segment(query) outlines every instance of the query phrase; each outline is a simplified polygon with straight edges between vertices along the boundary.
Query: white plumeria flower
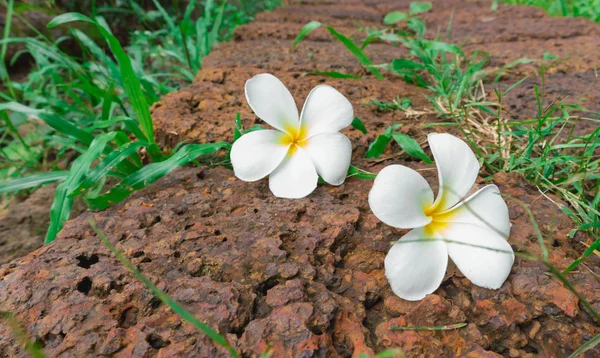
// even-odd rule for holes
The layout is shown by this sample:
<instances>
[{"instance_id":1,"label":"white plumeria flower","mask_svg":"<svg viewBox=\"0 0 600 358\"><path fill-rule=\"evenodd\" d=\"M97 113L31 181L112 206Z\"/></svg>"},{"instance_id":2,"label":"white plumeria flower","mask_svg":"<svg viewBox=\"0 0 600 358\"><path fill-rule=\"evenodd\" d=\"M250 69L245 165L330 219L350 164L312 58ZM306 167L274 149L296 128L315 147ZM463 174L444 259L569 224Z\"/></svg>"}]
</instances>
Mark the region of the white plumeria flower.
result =
<instances>
[{"instance_id":1,"label":"white plumeria flower","mask_svg":"<svg viewBox=\"0 0 600 358\"><path fill-rule=\"evenodd\" d=\"M329 85L318 85L309 93L300 116L292 95L279 79L270 74L259 74L246 82L245 89L246 99L256 115L276 129L253 131L242 136L233 145L230 156L235 175L240 179L246 181L257 181L269 175L269 188L275 196L285 198L301 198L307 196L316 188L319 174L325 182L333 185L341 185L345 180L351 161L352 147L348 137L338 132L352 123L353 117L353 109L351 103L339 92Z\"/></svg>"},{"instance_id":2,"label":"white plumeria flower","mask_svg":"<svg viewBox=\"0 0 600 358\"><path fill-rule=\"evenodd\" d=\"M440 286L445 274L449 256L464 275L476 285L492 289L499 289L510 273L514 260L514 252L507 241L510 231L510 224L507 206L495 185L487 185L461 202L474 183L479 171L479 164L473 152L463 140L449 134L429 134L428 140L438 170L439 182L438 196L435 200L432 190L427 182L419 173L405 166L393 165L384 168L377 176L369 196L369 204L374 214L383 222L396 228L413 229L393 245L385 259L385 273L395 294L406 300L420 300Z\"/></svg>"}]
</instances>

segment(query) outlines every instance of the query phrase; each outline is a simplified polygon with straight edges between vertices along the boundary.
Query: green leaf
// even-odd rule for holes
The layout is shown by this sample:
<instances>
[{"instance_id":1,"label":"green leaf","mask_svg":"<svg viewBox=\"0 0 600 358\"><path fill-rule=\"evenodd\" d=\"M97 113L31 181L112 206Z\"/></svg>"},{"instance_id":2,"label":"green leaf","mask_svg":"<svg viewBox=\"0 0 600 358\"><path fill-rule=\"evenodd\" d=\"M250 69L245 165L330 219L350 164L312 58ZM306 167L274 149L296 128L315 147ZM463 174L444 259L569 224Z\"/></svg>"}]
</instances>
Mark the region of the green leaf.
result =
<instances>
[{"instance_id":1,"label":"green leaf","mask_svg":"<svg viewBox=\"0 0 600 358\"><path fill-rule=\"evenodd\" d=\"M384 18L382 22L386 25L391 25L397 23L406 19L410 16L404 12L396 11L388 13Z\"/></svg>"},{"instance_id":2,"label":"green leaf","mask_svg":"<svg viewBox=\"0 0 600 358\"><path fill-rule=\"evenodd\" d=\"M426 12L432 9L432 3L430 2L416 2L416 1L411 3L409 7L409 11L411 16L414 15L421 13Z\"/></svg>"},{"instance_id":3,"label":"green leaf","mask_svg":"<svg viewBox=\"0 0 600 358\"><path fill-rule=\"evenodd\" d=\"M385 149L390 142L392 138L392 134L383 134L378 136L375 141L371 143L366 154L366 158L377 158L382 155Z\"/></svg>"},{"instance_id":4,"label":"green leaf","mask_svg":"<svg viewBox=\"0 0 600 358\"><path fill-rule=\"evenodd\" d=\"M377 175L373 173L368 172L351 165L348 170L347 177L356 177L362 179L366 179L370 180L375 179Z\"/></svg>"},{"instance_id":5,"label":"green leaf","mask_svg":"<svg viewBox=\"0 0 600 358\"><path fill-rule=\"evenodd\" d=\"M24 189L33 188L46 184L59 181L63 181L67 176L68 172L66 171L53 171L55 172L50 172L35 174L20 178L4 182L0 182L0 193L13 192L17 192Z\"/></svg>"},{"instance_id":6,"label":"green leaf","mask_svg":"<svg viewBox=\"0 0 600 358\"><path fill-rule=\"evenodd\" d=\"M312 72L308 72L305 74L310 75L318 75L325 76L333 78L342 79L360 79L361 77L359 76L332 71L323 71L325 72L318 71L314 71Z\"/></svg>"},{"instance_id":7,"label":"green leaf","mask_svg":"<svg viewBox=\"0 0 600 358\"><path fill-rule=\"evenodd\" d=\"M210 327L197 319L191 313L184 309L181 305L171 298L163 291L156 286L146 277L130 262L124 256L106 237L96 226L94 222L90 218L90 225L99 238L127 269L135 275L137 279L141 281L150 291L175 313L183 319L208 336L212 340L226 349L232 357L237 358L241 357L229 343L226 338Z\"/></svg>"},{"instance_id":8,"label":"green leaf","mask_svg":"<svg viewBox=\"0 0 600 358\"><path fill-rule=\"evenodd\" d=\"M401 124L397 123L387 128L383 133L376 138L376 140L371 143L368 149L366 154L366 158L376 158L382 155L385 149L392 139L392 133L397 129L401 127Z\"/></svg>"},{"instance_id":9,"label":"green leaf","mask_svg":"<svg viewBox=\"0 0 600 358\"><path fill-rule=\"evenodd\" d=\"M219 143L199 144L189 144L182 147L171 157L161 162L158 162L147 165L127 177L114 187L107 193L101 195L96 198L92 198L86 201L91 210L102 210L123 200L133 192L149 185L155 181L166 175L179 166L186 164L200 156L214 153L221 149L231 149L231 144L224 142Z\"/></svg>"},{"instance_id":10,"label":"green leaf","mask_svg":"<svg viewBox=\"0 0 600 358\"><path fill-rule=\"evenodd\" d=\"M137 119L145 135L150 142L154 143L154 135L153 124L148 104L140 83L133 69L130 59L123 49L118 40L106 29L97 22L84 15L77 13L67 13L58 16L50 21L47 28L52 28L59 25L75 21L84 21L95 25L108 42L111 49L118 62L121 75L127 95L132 106L137 115Z\"/></svg>"},{"instance_id":11,"label":"green leaf","mask_svg":"<svg viewBox=\"0 0 600 358\"><path fill-rule=\"evenodd\" d=\"M298 43L304 39L309 33L323 25L320 22L316 21L312 21L303 26L293 43L292 47L296 47Z\"/></svg>"},{"instance_id":12,"label":"green leaf","mask_svg":"<svg viewBox=\"0 0 600 358\"><path fill-rule=\"evenodd\" d=\"M364 124L359 118L355 117L352 122L351 124L352 126L353 127L358 130L364 134L368 134L366 133L368 132Z\"/></svg>"},{"instance_id":13,"label":"green leaf","mask_svg":"<svg viewBox=\"0 0 600 358\"><path fill-rule=\"evenodd\" d=\"M442 52L448 52L458 54L464 57L464 54L462 50L456 45L438 41L424 41L424 48L427 49Z\"/></svg>"},{"instance_id":14,"label":"green leaf","mask_svg":"<svg viewBox=\"0 0 600 358\"><path fill-rule=\"evenodd\" d=\"M372 73L377 79L383 80L384 78L380 72L373 64L369 57L365 55L363 51L351 40L345 36L337 32L334 28L330 26L326 26L327 30L345 46L357 59L362 65L366 67L368 71Z\"/></svg>"},{"instance_id":15,"label":"green leaf","mask_svg":"<svg viewBox=\"0 0 600 358\"><path fill-rule=\"evenodd\" d=\"M0 111L5 110L22 113L31 117L41 119L52 128L65 135L80 141L85 145L89 145L93 139L92 135L78 128L69 122L64 120L55 114L28 107L15 102L9 102L5 103L0 103Z\"/></svg>"},{"instance_id":16,"label":"green leaf","mask_svg":"<svg viewBox=\"0 0 600 358\"><path fill-rule=\"evenodd\" d=\"M426 30L426 26L422 20L418 18L410 18L407 22L408 27L417 34L419 38L423 37Z\"/></svg>"},{"instance_id":17,"label":"green leaf","mask_svg":"<svg viewBox=\"0 0 600 358\"><path fill-rule=\"evenodd\" d=\"M392 136L402 149L406 151L410 155L414 157L422 160L428 164L433 164L433 162L422 149L419 145L414 139L407 135L403 133L393 133Z\"/></svg>"},{"instance_id":18,"label":"green leaf","mask_svg":"<svg viewBox=\"0 0 600 358\"><path fill-rule=\"evenodd\" d=\"M392 62L392 69L397 72L405 70L421 70L425 68L425 65L408 59L401 58L399 59L394 59Z\"/></svg>"},{"instance_id":19,"label":"green leaf","mask_svg":"<svg viewBox=\"0 0 600 358\"><path fill-rule=\"evenodd\" d=\"M116 136L116 132L107 133L101 134L94 139L87 150L73 162L66 179L57 188L52 206L50 212L50 224L46 235L45 244L52 242L56 237L57 233L62 229L64 223L69 217L73 202L73 198L69 198L69 194L80 186L82 180L92 163L102 152L108 143Z\"/></svg>"},{"instance_id":20,"label":"green leaf","mask_svg":"<svg viewBox=\"0 0 600 358\"><path fill-rule=\"evenodd\" d=\"M139 148L152 145L148 142L137 141L137 142L129 143L119 148L119 149L108 154L105 159L96 166L90 173L85 176L85 178L78 188L72 191L69 195L69 197L74 198L74 197L82 194L108 175L111 170L112 170L125 160L136 153Z\"/></svg>"}]
</instances>

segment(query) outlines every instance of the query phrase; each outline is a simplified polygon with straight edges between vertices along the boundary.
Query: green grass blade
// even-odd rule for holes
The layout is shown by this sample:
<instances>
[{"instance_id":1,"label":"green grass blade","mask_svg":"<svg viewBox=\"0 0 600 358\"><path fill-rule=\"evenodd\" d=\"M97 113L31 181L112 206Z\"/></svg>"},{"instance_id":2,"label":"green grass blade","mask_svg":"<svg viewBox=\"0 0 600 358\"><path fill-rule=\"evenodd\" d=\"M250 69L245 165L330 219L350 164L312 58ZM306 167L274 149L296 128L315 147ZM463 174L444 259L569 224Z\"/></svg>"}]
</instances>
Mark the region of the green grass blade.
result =
<instances>
[{"instance_id":1,"label":"green grass blade","mask_svg":"<svg viewBox=\"0 0 600 358\"><path fill-rule=\"evenodd\" d=\"M596 250L600 247L600 238L598 238L588 247L580 257L575 260L563 271L563 275L565 275L573 270L578 267L581 262L582 262ZM592 227L592 225L589 226Z\"/></svg>"},{"instance_id":2,"label":"green grass blade","mask_svg":"<svg viewBox=\"0 0 600 358\"><path fill-rule=\"evenodd\" d=\"M217 15L214 22L212 27L208 35L208 51L210 51L214 45L216 45L218 41L219 33L223 20L224 11L225 9L226 1L224 1L217 12Z\"/></svg>"},{"instance_id":3,"label":"green grass blade","mask_svg":"<svg viewBox=\"0 0 600 358\"><path fill-rule=\"evenodd\" d=\"M362 179L372 180L376 178L377 175L361 169L351 165L348 170L347 177L356 177Z\"/></svg>"},{"instance_id":4,"label":"green grass blade","mask_svg":"<svg viewBox=\"0 0 600 358\"><path fill-rule=\"evenodd\" d=\"M138 142L130 143L121 147L118 151L114 151L107 155L105 159L96 166L85 178L78 188L72 191L69 195L69 197L74 197L82 194L96 184L112 170L125 160L137 152L139 148L148 146L151 144L147 142Z\"/></svg>"},{"instance_id":5,"label":"green grass blade","mask_svg":"<svg viewBox=\"0 0 600 358\"><path fill-rule=\"evenodd\" d=\"M97 22L84 15L77 13L67 13L56 17L48 23L48 28L52 28L59 25L75 21L84 21L95 25L108 42L111 49L118 62L122 80L123 80L126 92L132 107L136 113L138 121L145 135L150 142L154 143L154 135L153 124L148 104L139 80L135 74L130 59L123 49L118 40L108 31Z\"/></svg>"},{"instance_id":6,"label":"green grass blade","mask_svg":"<svg viewBox=\"0 0 600 358\"><path fill-rule=\"evenodd\" d=\"M74 161L67 177L57 188L52 206L50 212L50 224L46 235L45 244L52 242L58 233L62 228L64 223L69 217L73 202L73 198L69 198L69 194L80 186L82 180L92 163L102 152L108 143L116 136L116 132L112 132L99 135L93 141L85 152Z\"/></svg>"},{"instance_id":7,"label":"green grass blade","mask_svg":"<svg viewBox=\"0 0 600 358\"><path fill-rule=\"evenodd\" d=\"M403 133L393 133L393 137L400 147L404 150L410 155L414 157L422 160L428 164L433 164L433 162L422 149L418 143L414 139Z\"/></svg>"},{"instance_id":8,"label":"green grass blade","mask_svg":"<svg viewBox=\"0 0 600 358\"><path fill-rule=\"evenodd\" d=\"M9 0L6 10L4 26L3 39L2 46L0 49L0 78L7 83L9 82L9 75L7 69L5 65L6 61L6 57L8 42L4 41L10 37L11 28L13 9L14 11L14 0ZM12 97L15 98L15 94L13 92L12 87L9 83L8 89L9 88Z\"/></svg>"},{"instance_id":9,"label":"green grass blade","mask_svg":"<svg viewBox=\"0 0 600 358\"><path fill-rule=\"evenodd\" d=\"M351 123L352 127L358 130L364 134L367 134L368 132L364 124L359 118L355 117Z\"/></svg>"},{"instance_id":10,"label":"green grass blade","mask_svg":"<svg viewBox=\"0 0 600 358\"><path fill-rule=\"evenodd\" d=\"M293 43L292 47L296 47L298 43L304 39L309 33L323 25L320 22L316 21L312 21L303 26Z\"/></svg>"},{"instance_id":11,"label":"green grass blade","mask_svg":"<svg viewBox=\"0 0 600 358\"><path fill-rule=\"evenodd\" d=\"M4 182L0 182L0 193L15 192L25 189L34 188L46 184L54 182L61 181L65 180L68 174L68 171L55 171L53 172L49 172L31 175Z\"/></svg>"},{"instance_id":12,"label":"green grass blade","mask_svg":"<svg viewBox=\"0 0 600 358\"><path fill-rule=\"evenodd\" d=\"M113 188L107 193L86 201L91 210L102 210L110 206L123 200L133 192L149 185L155 181L166 175L179 166L186 164L200 156L214 153L221 149L230 149L231 145L225 142L201 144L189 144L184 146L171 157L161 162L154 163L150 164L130 175Z\"/></svg>"},{"instance_id":13,"label":"green grass blade","mask_svg":"<svg viewBox=\"0 0 600 358\"><path fill-rule=\"evenodd\" d=\"M146 277L130 262L124 256L106 237L96 226L94 222L90 219L90 225L96 234L101 240L106 247L118 258L120 262L158 298L184 320L191 324L200 331L204 333L217 344L225 348L232 357L239 358L240 356L228 342L225 337L221 335L210 327L197 319L189 312L182 307L179 303L172 299L163 291L157 287Z\"/></svg>"},{"instance_id":14,"label":"green grass blade","mask_svg":"<svg viewBox=\"0 0 600 358\"><path fill-rule=\"evenodd\" d=\"M599 344L600 344L600 334L599 334L581 346L570 355L569 358L575 358L579 357L584 353L589 350L595 347Z\"/></svg>"},{"instance_id":15,"label":"green grass blade","mask_svg":"<svg viewBox=\"0 0 600 358\"><path fill-rule=\"evenodd\" d=\"M465 327L469 323L456 323L458 324L454 324L439 326L430 326L432 327L426 326L396 326L390 327L390 330L398 331L407 330L415 330L436 331L440 331L453 330Z\"/></svg>"},{"instance_id":16,"label":"green grass blade","mask_svg":"<svg viewBox=\"0 0 600 358\"><path fill-rule=\"evenodd\" d=\"M15 102L9 102L5 103L0 103L0 111L7 110L22 113L29 116L43 120L47 124L59 132L70 137L80 141L88 146L91 143L93 139L92 135L78 128L69 122L64 120L55 114L46 112L28 107Z\"/></svg>"},{"instance_id":17,"label":"green grass blade","mask_svg":"<svg viewBox=\"0 0 600 358\"><path fill-rule=\"evenodd\" d=\"M384 17L383 22L386 25L392 25L401 21L408 19L409 15L407 13L398 11L394 11L389 13Z\"/></svg>"},{"instance_id":18,"label":"green grass blade","mask_svg":"<svg viewBox=\"0 0 600 358\"><path fill-rule=\"evenodd\" d=\"M346 74L334 71L314 71L312 72L308 72L305 74L310 75L318 75L325 76L333 78L342 79L359 79L362 77L356 75Z\"/></svg>"},{"instance_id":19,"label":"green grass blade","mask_svg":"<svg viewBox=\"0 0 600 358\"><path fill-rule=\"evenodd\" d=\"M345 36L337 32L334 28L330 26L326 26L327 30L347 48L367 70L373 74L377 79L383 80L384 78L380 71L376 68L368 56L351 40Z\"/></svg>"}]
</instances>

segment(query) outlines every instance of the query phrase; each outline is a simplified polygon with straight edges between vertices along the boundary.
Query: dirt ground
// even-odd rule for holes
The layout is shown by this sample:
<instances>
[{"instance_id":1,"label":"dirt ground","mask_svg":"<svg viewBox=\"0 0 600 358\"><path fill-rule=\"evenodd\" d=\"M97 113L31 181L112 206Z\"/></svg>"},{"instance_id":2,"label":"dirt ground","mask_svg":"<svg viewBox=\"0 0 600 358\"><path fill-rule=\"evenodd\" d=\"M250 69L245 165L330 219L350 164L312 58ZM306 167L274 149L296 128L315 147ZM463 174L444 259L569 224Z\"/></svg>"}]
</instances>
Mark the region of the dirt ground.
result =
<instances>
[{"instance_id":1,"label":"dirt ground","mask_svg":"<svg viewBox=\"0 0 600 358\"><path fill-rule=\"evenodd\" d=\"M104 233L141 271L198 318L221 332L243 356L254 357L272 346L274 357L349 357L401 346L408 356L533 357L564 357L599 333L600 329L573 294L540 263L517 258L507 282L498 291L475 287L451 265L440 289L420 302L407 302L393 295L383 272L383 259L391 244L406 232L379 223L366 202L371 183L351 177L341 187L321 186L307 198L291 201L272 197L265 180L254 183L240 182L228 168L182 168L105 212L85 213L67 223L55 242L0 267L0 310L13 312L50 357L93 356L138 357L226 357L226 353L168 309L123 267L93 233L87 221L92 217ZM205 142L232 140L234 115L239 111L247 127L259 122L244 101L243 82L257 73L270 72L282 79L300 105L312 87L320 83L331 84L348 97L369 131L367 136L351 128L344 131L353 142L353 165L375 172L394 162L417 168L434 186L436 181L434 168L398 155L398 146L389 146L382 162L363 159L368 144L390 124L401 122L405 131L422 143L426 134L421 124L440 120L433 115L410 118L399 112L381 112L368 101L409 97L416 109L430 108L425 91L391 77L382 82L365 73L355 59L323 29L315 31L293 51L291 45L300 28L310 20L322 21L347 35L358 34L357 24L376 27L390 10L406 10L410 1L356 0L288 5L258 16L256 22L238 28L234 42L221 44L204 62L204 67L190 87L168 95L152 108L159 143L171 146L182 140ZM581 19L550 18L535 8L501 6L493 13L488 1L436 1L431 12L422 15L432 37L438 28L445 29L453 13L452 37L469 49L490 51L492 67L500 67L522 57L540 58L545 51L572 57L549 72L546 103L567 92L574 102L585 96L587 106L598 111L598 91L593 70L600 65L600 25ZM561 270L581 254L591 239L582 235L567 237L574 224L559 209L520 176L499 173L492 180L502 192L530 204L550 249L550 261ZM532 75L524 87L504 102L519 117L530 117L535 109L535 97L527 91L539 80L531 63L515 68L496 85L507 87L525 75ZM510 242L516 250L539 250L536 235L524 210L517 202L508 201L512 226ZM600 259L591 256L586 267L569 274L570 283L600 311L600 284L590 271L600 270ZM375 43L366 52L376 64L406 55L404 49ZM6 327L0 325L0 356L25 356L25 352ZM466 322L466 328L448 331L391 331L392 326L433 326ZM361 80L345 80L303 75L310 71L338 71L364 74ZM591 358L600 354L597 347L586 354Z\"/></svg>"}]
</instances>

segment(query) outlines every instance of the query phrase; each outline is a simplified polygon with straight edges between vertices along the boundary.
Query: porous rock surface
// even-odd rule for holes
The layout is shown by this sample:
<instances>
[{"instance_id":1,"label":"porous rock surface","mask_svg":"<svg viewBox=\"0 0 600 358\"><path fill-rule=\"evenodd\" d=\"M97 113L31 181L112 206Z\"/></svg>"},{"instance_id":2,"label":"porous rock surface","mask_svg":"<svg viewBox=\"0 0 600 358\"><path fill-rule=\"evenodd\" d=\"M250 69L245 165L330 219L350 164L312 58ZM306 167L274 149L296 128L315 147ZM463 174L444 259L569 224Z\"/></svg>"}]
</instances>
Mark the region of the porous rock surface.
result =
<instances>
[{"instance_id":1,"label":"porous rock surface","mask_svg":"<svg viewBox=\"0 0 600 358\"><path fill-rule=\"evenodd\" d=\"M68 222L56 241L0 268L0 310L13 312L31 337L40 343L50 357L220 357L228 354L166 307L113 256L91 229L88 222L92 218L113 244L153 282L202 321L221 332L243 356L255 357L272 346L273 357L350 357L400 347L408 356L531 357L562 357L600 333L600 329L574 295L539 262L517 258L510 276L500 290L488 290L474 286L451 264L440 289L418 302L403 301L392 293L384 274L383 260L392 243L405 233L381 223L371 212L366 199L372 183L351 177L341 187L319 186L311 196L296 201L274 198L265 180L250 184L237 180L229 168L182 168L104 212L86 213ZM182 140L206 141L231 140L236 111L251 125L256 121L244 100L243 83L254 74L271 71L287 84L300 105L312 86L326 81L346 95L369 130L368 136L351 129L343 131L353 140L355 165L376 172L388 164L399 163L418 169L435 188L435 168L399 155L395 144L386 151L383 162L364 160L365 146L390 124L402 121L403 129L423 143L423 122L440 120L431 115L408 118L399 112L381 112L366 103L372 98L387 102L398 96L411 98L415 109L427 108L426 92L393 78L381 82L364 73L354 59L324 32L318 29L293 51L289 47L302 25L311 20L320 20L349 35L357 31L356 21L366 26L377 26L388 11L406 9L410 1L319 1L318 5L292 4L259 16L256 22L239 28L234 42L223 44L208 57L193 86L169 95L152 109L161 143L170 146ZM497 13L490 12L489 2L437 1L432 12L423 15L430 29L443 28L454 11L454 33L479 45L531 42L522 51L539 51L532 45L552 41L575 47L578 39L598 34L598 26L580 19L552 19L535 9L500 6ZM517 174L496 174L492 180L502 192L528 204L538 222L550 253L550 261L561 270L578 257L592 240L580 234L568 238L574 223L557 207L558 198L543 196ZM526 212L517 200L508 200L512 229L509 241L517 251L541 254L537 236ZM591 256L583 267L567 275L572 285L600 311L600 285L591 272L600 269L600 259ZM27 356L8 328L0 324L0 356ZM377 64L402 55L402 49L378 43L366 51ZM362 80L352 81L302 75L309 71L345 71L365 74ZM436 326L466 322L465 328L446 331L392 331L392 326ZM564 64L564 71L589 71L598 57L576 64ZM505 52L491 54L498 65L528 54ZM566 42L554 26L576 23ZM531 18L546 35L527 30L526 20ZM597 347L586 354L591 357L600 354ZM479 177L476 188L486 183ZM504 31L489 30L496 25Z\"/></svg>"}]
</instances>

